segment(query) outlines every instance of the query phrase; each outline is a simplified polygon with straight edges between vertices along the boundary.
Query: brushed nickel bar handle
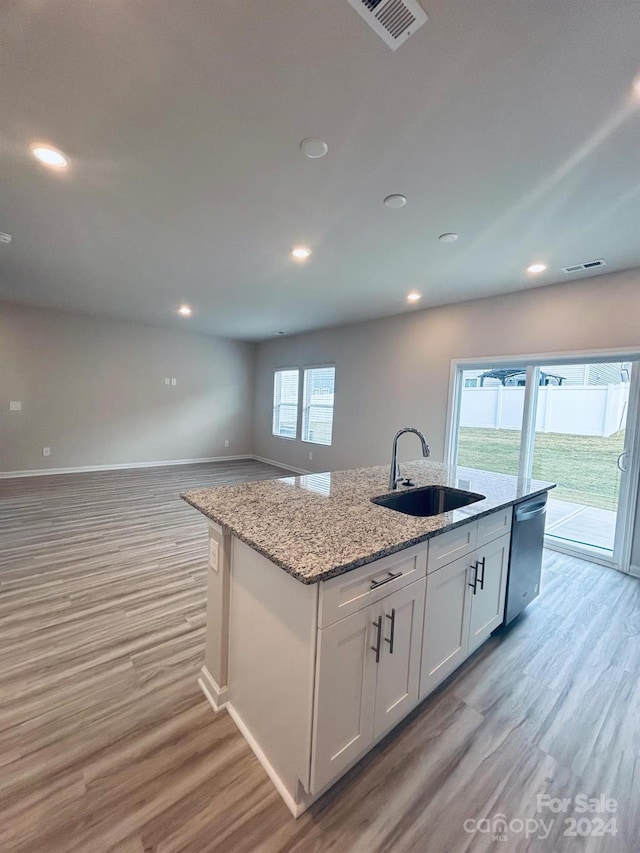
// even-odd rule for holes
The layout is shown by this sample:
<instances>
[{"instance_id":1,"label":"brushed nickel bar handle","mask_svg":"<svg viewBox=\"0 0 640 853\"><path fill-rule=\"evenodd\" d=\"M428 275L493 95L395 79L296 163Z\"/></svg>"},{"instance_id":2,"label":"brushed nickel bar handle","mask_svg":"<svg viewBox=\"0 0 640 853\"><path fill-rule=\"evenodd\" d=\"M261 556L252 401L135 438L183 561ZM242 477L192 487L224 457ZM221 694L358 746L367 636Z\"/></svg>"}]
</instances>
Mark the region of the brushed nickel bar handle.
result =
<instances>
[{"instance_id":1,"label":"brushed nickel bar handle","mask_svg":"<svg viewBox=\"0 0 640 853\"><path fill-rule=\"evenodd\" d=\"M382 616L380 616L376 622L375 620L372 624L377 630L377 634L376 645L370 647L372 651L374 651L376 655L376 663L379 663L380 657L381 642L382 626Z\"/></svg>"},{"instance_id":2,"label":"brushed nickel bar handle","mask_svg":"<svg viewBox=\"0 0 640 853\"><path fill-rule=\"evenodd\" d=\"M473 593L475 596L477 591L478 577L478 564L476 560L475 565L469 567L474 571L474 578L473 582L469 582L468 585L473 588Z\"/></svg>"},{"instance_id":3,"label":"brushed nickel bar handle","mask_svg":"<svg viewBox=\"0 0 640 853\"><path fill-rule=\"evenodd\" d=\"M387 577L382 580L372 580L370 584L370 589L372 590L378 587L398 578L402 576L404 572L400 571L396 573L389 572Z\"/></svg>"},{"instance_id":4,"label":"brushed nickel bar handle","mask_svg":"<svg viewBox=\"0 0 640 853\"><path fill-rule=\"evenodd\" d=\"M391 624L390 629L390 637L388 638L385 637L385 642L389 644L389 653L393 654L394 649L395 627L395 619L396 611L393 607L390 615L386 613L386 617L390 620Z\"/></svg>"},{"instance_id":5,"label":"brushed nickel bar handle","mask_svg":"<svg viewBox=\"0 0 640 853\"><path fill-rule=\"evenodd\" d=\"M485 562L486 558L484 557L480 560L480 564L482 569L482 575L479 581L480 589L482 590L484 589L485 573Z\"/></svg>"}]
</instances>

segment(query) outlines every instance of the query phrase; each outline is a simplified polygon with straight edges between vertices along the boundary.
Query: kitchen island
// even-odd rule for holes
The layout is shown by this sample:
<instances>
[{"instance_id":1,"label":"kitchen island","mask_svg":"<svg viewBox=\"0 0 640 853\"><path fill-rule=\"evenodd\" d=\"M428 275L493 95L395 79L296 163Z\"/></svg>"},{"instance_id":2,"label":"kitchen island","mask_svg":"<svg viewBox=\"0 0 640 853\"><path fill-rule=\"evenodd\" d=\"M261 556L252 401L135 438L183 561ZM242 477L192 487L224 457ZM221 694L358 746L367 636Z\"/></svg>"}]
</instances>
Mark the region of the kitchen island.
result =
<instances>
[{"instance_id":1,"label":"kitchen island","mask_svg":"<svg viewBox=\"0 0 640 853\"><path fill-rule=\"evenodd\" d=\"M513 506L553 488L552 484L421 460L403 465L403 473L412 485L402 491L408 494L425 486L444 487L473 502L454 510L426 517L414 516L371 502L389 492L386 466L290 477L188 492L182 497L210 519L206 652L199 684L216 712L225 706L294 815L298 816L455 670L504 620Z\"/></svg>"}]
</instances>

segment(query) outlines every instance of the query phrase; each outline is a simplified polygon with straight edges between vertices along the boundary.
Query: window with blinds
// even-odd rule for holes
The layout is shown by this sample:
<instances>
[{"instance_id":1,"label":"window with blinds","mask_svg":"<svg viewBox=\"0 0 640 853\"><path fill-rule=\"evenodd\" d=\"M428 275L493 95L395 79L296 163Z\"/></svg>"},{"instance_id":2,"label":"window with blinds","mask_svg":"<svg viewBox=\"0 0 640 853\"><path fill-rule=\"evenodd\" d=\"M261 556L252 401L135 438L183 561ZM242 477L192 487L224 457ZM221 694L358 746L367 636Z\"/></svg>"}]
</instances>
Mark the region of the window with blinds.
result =
<instances>
[{"instance_id":1,"label":"window with blinds","mask_svg":"<svg viewBox=\"0 0 640 853\"><path fill-rule=\"evenodd\" d=\"M302 424L302 441L324 445L332 445L332 432L334 400L335 366L304 369Z\"/></svg>"},{"instance_id":2,"label":"window with blinds","mask_svg":"<svg viewBox=\"0 0 640 853\"><path fill-rule=\"evenodd\" d=\"M274 374L273 412L272 431L273 435L285 438L295 439L297 435L299 388L299 370L277 370Z\"/></svg>"}]
</instances>

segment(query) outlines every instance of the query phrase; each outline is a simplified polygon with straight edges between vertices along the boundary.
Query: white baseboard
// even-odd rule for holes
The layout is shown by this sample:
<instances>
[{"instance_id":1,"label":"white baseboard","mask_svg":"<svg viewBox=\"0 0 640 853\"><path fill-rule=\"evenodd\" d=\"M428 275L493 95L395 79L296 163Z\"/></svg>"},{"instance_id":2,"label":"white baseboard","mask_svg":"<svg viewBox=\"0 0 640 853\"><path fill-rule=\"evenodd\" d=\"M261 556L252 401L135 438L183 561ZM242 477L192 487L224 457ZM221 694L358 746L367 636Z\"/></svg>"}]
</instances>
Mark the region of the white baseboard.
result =
<instances>
[{"instance_id":1,"label":"white baseboard","mask_svg":"<svg viewBox=\"0 0 640 853\"><path fill-rule=\"evenodd\" d=\"M228 688L219 686L205 665L201 669L201 673L198 679L198 683L210 705L216 713L226 707L228 698Z\"/></svg>"},{"instance_id":2,"label":"white baseboard","mask_svg":"<svg viewBox=\"0 0 640 853\"><path fill-rule=\"evenodd\" d=\"M632 576L640 578L640 566L638 566L631 564L629 568L629 574Z\"/></svg>"},{"instance_id":3,"label":"white baseboard","mask_svg":"<svg viewBox=\"0 0 640 853\"><path fill-rule=\"evenodd\" d=\"M289 809L294 818L298 818L308 807L309 803L298 803L288 790L256 741L242 719L232 705L228 701L226 708L229 714L252 750L273 784Z\"/></svg>"},{"instance_id":4,"label":"white baseboard","mask_svg":"<svg viewBox=\"0 0 640 853\"><path fill-rule=\"evenodd\" d=\"M103 465L77 466L73 467L4 471L0 472L0 479L6 479L66 474L70 474L160 467L246 460L255 460L300 474L306 474L310 472L252 454L246 454L221 456L146 462L122 463Z\"/></svg>"},{"instance_id":5,"label":"white baseboard","mask_svg":"<svg viewBox=\"0 0 640 853\"><path fill-rule=\"evenodd\" d=\"M294 472L295 473L303 475L312 473L310 471L292 466L288 464L260 456L255 454L251 454L251 458L258 461Z\"/></svg>"}]
</instances>

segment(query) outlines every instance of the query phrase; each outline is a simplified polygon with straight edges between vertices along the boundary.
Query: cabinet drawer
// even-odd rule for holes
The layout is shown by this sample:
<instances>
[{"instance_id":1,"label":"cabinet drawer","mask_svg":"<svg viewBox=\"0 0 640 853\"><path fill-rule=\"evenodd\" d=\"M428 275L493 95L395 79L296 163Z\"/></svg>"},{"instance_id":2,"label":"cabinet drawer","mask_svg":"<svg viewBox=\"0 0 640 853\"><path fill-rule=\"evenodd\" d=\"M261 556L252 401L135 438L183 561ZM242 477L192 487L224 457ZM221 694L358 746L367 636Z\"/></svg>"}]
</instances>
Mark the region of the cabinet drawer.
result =
<instances>
[{"instance_id":1,"label":"cabinet drawer","mask_svg":"<svg viewBox=\"0 0 640 853\"><path fill-rule=\"evenodd\" d=\"M327 581L321 582L320 591L318 626L324 628L379 600L393 592L425 576L427 562L428 542L407 549L376 561Z\"/></svg>"},{"instance_id":2,"label":"cabinet drawer","mask_svg":"<svg viewBox=\"0 0 640 853\"><path fill-rule=\"evenodd\" d=\"M512 521L512 507L509 507L492 513L478 520L477 545L478 548L485 544L510 533Z\"/></svg>"},{"instance_id":3,"label":"cabinet drawer","mask_svg":"<svg viewBox=\"0 0 640 853\"><path fill-rule=\"evenodd\" d=\"M437 536L429 540L428 571L430 573L475 550L477 535L477 522L473 521Z\"/></svg>"}]
</instances>

